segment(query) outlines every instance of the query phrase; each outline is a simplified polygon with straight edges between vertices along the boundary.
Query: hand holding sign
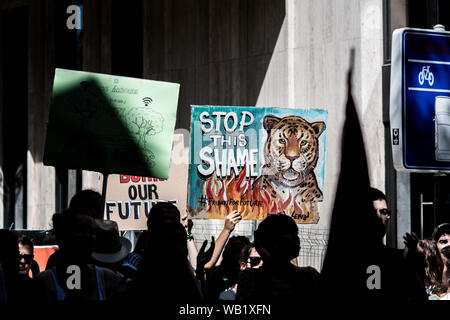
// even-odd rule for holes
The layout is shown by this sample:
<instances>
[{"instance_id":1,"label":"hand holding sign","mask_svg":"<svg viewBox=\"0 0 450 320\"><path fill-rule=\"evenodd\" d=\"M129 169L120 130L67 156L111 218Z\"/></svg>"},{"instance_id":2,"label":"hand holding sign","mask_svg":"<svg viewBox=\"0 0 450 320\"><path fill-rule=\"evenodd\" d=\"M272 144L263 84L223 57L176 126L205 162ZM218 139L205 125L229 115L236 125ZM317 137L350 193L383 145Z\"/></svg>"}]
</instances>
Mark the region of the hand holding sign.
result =
<instances>
[{"instance_id":1,"label":"hand holding sign","mask_svg":"<svg viewBox=\"0 0 450 320\"><path fill-rule=\"evenodd\" d=\"M233 231L236 225L242 218L241 214L236 210L235 210L228 214L225 221L224 229L225 229L231 232L232 231Z\"/></svg>"}]
</instances>

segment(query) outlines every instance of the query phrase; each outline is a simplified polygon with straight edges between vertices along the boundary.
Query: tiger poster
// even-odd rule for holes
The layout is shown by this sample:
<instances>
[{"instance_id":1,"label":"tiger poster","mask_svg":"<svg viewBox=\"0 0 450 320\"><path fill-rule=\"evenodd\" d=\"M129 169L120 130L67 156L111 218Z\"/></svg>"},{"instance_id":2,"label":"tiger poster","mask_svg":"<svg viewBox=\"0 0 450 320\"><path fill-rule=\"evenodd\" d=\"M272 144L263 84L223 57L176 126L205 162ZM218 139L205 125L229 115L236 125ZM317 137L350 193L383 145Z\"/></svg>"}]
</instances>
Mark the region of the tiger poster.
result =
<instances>
[{"instance_id":1,"label":"tiger poster","mask_svg":"<svg viewBox=\"0 0 450 320\"><path fill-rule=\"evenodd\" d=\"M192 218L223 219L233 210L238 210L244 220L263 220L268 214L280 213L292 216L297 223L308 224L318 224L319 216L317 202L323 201L327 111L319 109L302 109L255 107L206 106L191 106L191 149L188 182L189 180L188 211Z\"/></svg>"}]
</instances>

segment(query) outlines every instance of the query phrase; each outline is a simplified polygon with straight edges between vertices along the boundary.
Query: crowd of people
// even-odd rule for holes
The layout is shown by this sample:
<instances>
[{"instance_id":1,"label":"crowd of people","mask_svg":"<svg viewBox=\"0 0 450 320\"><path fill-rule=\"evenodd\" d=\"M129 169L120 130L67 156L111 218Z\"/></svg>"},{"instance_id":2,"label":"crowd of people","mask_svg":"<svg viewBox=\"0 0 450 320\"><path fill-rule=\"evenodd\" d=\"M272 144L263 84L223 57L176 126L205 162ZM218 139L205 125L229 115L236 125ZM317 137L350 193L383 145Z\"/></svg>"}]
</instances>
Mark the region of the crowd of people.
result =
<instances>
[{"instance_id":1,"label":"crowd of people","mask_svg":"<svg viewBox=\"0 0 450 320\"><path fill-rule=\"evenodd\" d=\"M156 304L169 301L176 303L214 303L222 301L253 302L300 301L317 300L327 296L331 284L313 267L298 267L297 260L301 247L297 225L291 217L281 214L272 214L260 223L254 234L254 243L246 236L233 236L233 230L242 218L239 212L234 211L226 217L222 231L216 239L205 240L199 250L196 246L191 231L193 223L172 204L167 202L159 202L153 206L148 217L146 230L140 234L131 252L132 245L129 240L121 236L116 222L103 219L101 195L95 191L84 190L73 196L68 209L52 216L52 229L58 248L48 260L45 270L39 270L33 255L33 240L8 229L0 229L0 300L23 300L29 298L35 301L79 300L139 301ZM409 300L450 300L450 223L445 223L437 226L431 238L419 239L414 233L405 235L405 248L401 250L380 245L380 251L381 285L378 292L378 297L389 299L395 296ZM376 189L371 189L374 210L385 233L390 215L384 194Z\"/></svg>"}]
</instances>

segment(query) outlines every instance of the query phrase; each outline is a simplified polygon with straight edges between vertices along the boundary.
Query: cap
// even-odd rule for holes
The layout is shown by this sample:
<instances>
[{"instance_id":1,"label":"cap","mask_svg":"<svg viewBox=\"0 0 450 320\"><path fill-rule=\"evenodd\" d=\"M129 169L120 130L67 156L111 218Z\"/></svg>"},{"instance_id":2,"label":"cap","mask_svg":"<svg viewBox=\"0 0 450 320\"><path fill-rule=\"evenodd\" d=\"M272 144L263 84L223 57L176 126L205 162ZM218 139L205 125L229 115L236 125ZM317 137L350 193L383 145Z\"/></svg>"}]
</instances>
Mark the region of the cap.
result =
<instances>
[{"instance_id":1,"label":"cap","mask_svg":"<svg viewBox=\"0 0 450 320\"><path fill-rule=\"evenodd\" d=\"M450 234L450 223L443 223L439 225L434 229L432 236L435 241L438 241L440 237L444 234Z\"/></svg>"}]
</instances>

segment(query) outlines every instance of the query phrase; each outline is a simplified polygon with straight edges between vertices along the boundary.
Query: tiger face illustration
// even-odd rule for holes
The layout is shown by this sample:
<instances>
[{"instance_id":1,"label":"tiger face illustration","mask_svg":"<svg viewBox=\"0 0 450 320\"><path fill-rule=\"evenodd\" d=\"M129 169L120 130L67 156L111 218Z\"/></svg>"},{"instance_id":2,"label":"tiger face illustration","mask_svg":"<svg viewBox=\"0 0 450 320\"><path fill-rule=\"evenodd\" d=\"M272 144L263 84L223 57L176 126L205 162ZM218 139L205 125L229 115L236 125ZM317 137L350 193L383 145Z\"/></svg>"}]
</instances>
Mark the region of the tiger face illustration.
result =
<instances>
[{"instance_id":1,"label":"tiger face illustration","mask_svg":"<svg viewBox=\"0 0 450 320\"><path fill-rule=\"evenodd\" d=\"M323 121L310 123L298 116L291 116L280 118L271 115L264 118L264 127L269 135L265 144L265 164L262 169L261 176L255 181L254 185L267 192L273 200L280 203L293 202L292 206L282 213L291 215L294 219L312 223L318 221L318 216L313 215L316 210L316 201L320 201L324 198L322 192L318 187L314 169L319 158L319 137L326 127Z\"/></svg>"}]
</instances>

